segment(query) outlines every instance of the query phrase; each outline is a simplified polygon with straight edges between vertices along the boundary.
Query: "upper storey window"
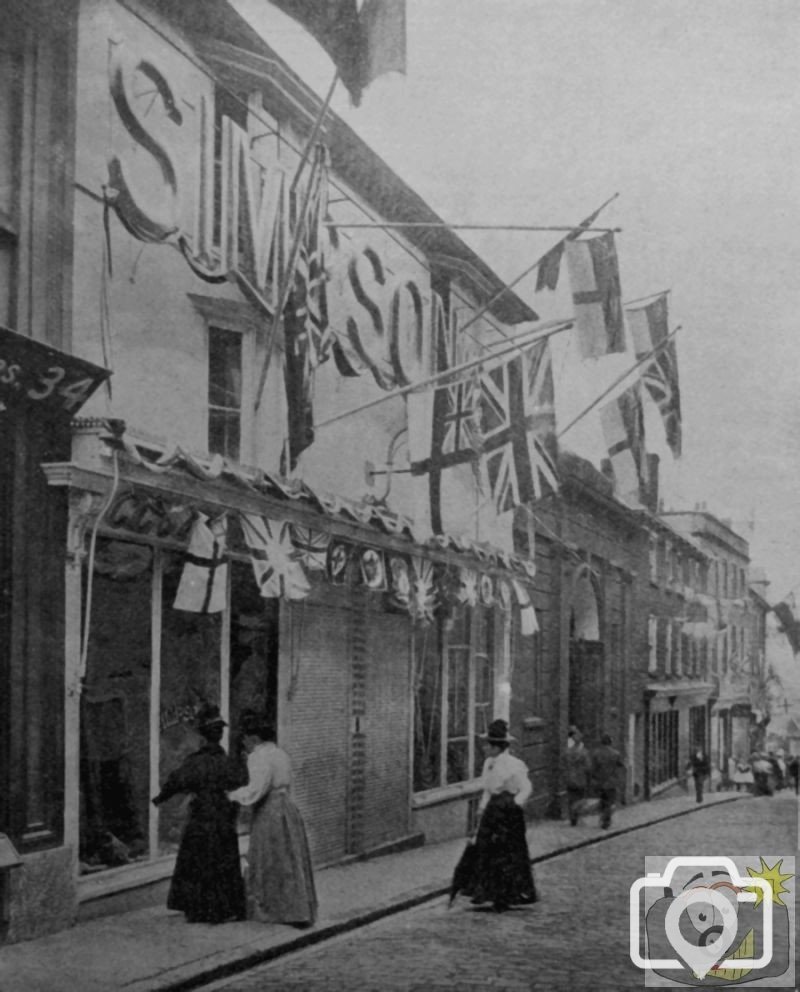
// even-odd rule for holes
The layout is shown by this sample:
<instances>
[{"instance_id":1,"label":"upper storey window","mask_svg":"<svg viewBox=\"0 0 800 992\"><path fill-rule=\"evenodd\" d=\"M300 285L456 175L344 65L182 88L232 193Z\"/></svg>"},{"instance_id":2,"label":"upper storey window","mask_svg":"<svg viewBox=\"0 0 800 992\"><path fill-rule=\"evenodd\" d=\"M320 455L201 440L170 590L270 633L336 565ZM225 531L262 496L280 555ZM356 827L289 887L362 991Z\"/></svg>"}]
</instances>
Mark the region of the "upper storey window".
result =
<instances>
[{"instance_id":1,"label":"upper storey window","mask_svg":"<svg viewBox=\"0 0 800 992\"><path fill-rule=\"evenodd\" d=\"M211 453L218 453L233 460L240 458L242 426L242 335L238 332L211 326L208 331L209 352L208 365L208 448Z\"/></svg>"}]
</instances>

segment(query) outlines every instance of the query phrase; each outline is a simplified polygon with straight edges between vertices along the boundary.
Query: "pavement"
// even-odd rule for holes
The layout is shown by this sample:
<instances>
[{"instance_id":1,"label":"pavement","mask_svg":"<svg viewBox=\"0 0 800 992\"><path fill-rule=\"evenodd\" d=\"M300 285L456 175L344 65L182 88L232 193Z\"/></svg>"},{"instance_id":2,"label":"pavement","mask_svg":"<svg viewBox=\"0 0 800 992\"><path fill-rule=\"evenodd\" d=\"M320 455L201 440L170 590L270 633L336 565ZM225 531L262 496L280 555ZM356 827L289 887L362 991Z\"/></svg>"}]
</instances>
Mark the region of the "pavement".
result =
<instances>
[{"instance_id":1,"label":"pavement","mask_svg":"<svg viewBox=\"0 0 800 992\"><path fill-rule=\"evenodd\" d=\"M307 930L248 921L221 925L187 924L183 915L158 906L92 919L59 933L0 948L0 992L158 992L187 990L340 934L433 899L446 897L453 869L464 847L464 837L372 858L328 867L315 874L321 912L317 925ZM533 864L649 825L693 813L709 806L751 799L747 793L721 792L709 795L702 806L686 794L618 807L610 830L600 830L596 813L588 816L575 828L566 821L541 820L530 823L527 835Z\"/></svg>"}]
</instances>

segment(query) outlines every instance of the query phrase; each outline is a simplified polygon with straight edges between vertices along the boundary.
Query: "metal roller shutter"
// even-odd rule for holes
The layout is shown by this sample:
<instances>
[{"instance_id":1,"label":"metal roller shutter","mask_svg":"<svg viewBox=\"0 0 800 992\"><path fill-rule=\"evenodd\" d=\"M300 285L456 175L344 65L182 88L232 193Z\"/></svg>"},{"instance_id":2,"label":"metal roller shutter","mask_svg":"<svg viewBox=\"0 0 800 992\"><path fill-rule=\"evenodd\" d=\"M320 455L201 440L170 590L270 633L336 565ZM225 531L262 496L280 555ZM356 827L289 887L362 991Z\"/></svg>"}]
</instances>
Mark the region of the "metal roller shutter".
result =
<instances>
[{"instance_id":1,"label":"metal roller shutter","mask_svg":"<svg viewBox=\"0 0 800 992\"><path fill-rule=\"evenodd\" d=\"M293 795L304 818L314 861L319 864L341 859L347 852L347 821L350 658L350 615L348 611L306 601L289 608L289 635L281 698L285 746L292 759L294 775Z\"/></svg>"},{"instance_id":2,"label":"metal roller shutter","mask_svg":"<svg viewBox=\"0 0 800 992\"><path fill-rule=\"evenodd\" d=\"M408 834L410 775L409 760L410 620L404 615L368 613L366 617L366 640L365 651L366 669L365 704L366 768L364 797L363 840L366 849Z\"/></svg>"}]
</instances>

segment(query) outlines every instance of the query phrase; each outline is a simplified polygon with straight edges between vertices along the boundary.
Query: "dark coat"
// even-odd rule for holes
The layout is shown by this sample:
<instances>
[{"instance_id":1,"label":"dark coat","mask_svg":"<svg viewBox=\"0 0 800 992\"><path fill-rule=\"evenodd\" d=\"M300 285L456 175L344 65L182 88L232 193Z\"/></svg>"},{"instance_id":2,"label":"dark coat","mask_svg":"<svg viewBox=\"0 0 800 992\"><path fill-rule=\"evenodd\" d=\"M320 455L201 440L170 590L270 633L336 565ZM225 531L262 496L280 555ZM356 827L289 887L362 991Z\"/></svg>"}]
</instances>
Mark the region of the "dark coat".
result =
<instances>
[{"instance_id":1,"label":"dark coat","mask_svg":"<svg viewBox=\"0 0 800 992\"><path fill-rule=\"evenodd\" d=\"M181 841L167 902L168 908L183 911L190 922L221 922L232 918L243 919L245 915L245 898L236 831L236 805L227 799L226 792L242 784L241 773L231 761L220 744L209 742L187 758L168 778L161 791L153 801L157 806L178 793L193 793L189 816Z\"/></svg>"},{"instance_id":2,"label":"dark coat","mask_svg":"<svg viewBox=\"0 0 800 992\"><path fill-rule=\"evenodd\" d=\"M607 744L602 744L593 750L591 758L591 777L593 786L596 790L603 791L616 788L619 784L621 771L624 767L624 762L619 751Z\"/></svg>"},{"instance_id":3,"label":"dark coat","mask_svg":"<svg viewBox=\"0 0 800 992\"><path fill-rule=\"evenodd\" d=\"M586 790L589 784L590 768L591 762L589 753L586 748L576 745L566 751L564 755L565 785L570 790Z\"/></svg>"},{"instance_id":4,"label":"dark coat","mask_svg":"<svg viewBox=\"0 0 800 992\"><path fill-rule=\"evenodd\" d=\"M692 775L696 777L703 778L709 775L710 771L710 763L708 758L704 752L699 754L696 752L691 755L689 762L689 767Z\"/></svg>"}]
</instances>

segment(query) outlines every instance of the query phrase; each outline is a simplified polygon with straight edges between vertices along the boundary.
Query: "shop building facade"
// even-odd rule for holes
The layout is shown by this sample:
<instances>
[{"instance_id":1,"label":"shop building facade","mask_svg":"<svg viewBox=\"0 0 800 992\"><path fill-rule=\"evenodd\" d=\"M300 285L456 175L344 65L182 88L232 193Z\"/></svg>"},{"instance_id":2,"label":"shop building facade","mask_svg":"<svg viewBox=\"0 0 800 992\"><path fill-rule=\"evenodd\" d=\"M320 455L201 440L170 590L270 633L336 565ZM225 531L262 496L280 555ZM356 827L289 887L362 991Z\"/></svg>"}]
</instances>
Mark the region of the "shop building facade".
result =
<instances>
[{"instance_id":1,"label":"shop building facade","mask_svg":"<svg viewBox=\"0 0 800 992\"><path fill-rule=\"evenodd\" d=\"M764 629L757 619L762 610L755 608L749 593L748 571L750 558L748 542L731 527L730 521L723 521L704 509L663 513L660 518L701 547L709 557L706 601L713 632L710 645L710 674L713 685L713 707L710 714L709 733L709 751L714 781L727 779L730 759L747 764L751 750L751 726L752 722L751 687L758 678L757 673L763 667Z\"/></svg>"},{"instance_id":2,"label":"shop building facade","mask_svg":"<svg viewBox=\"0 0 800 992\"><path fill-rule=\"evenodd\" d=\"M383 471L401 449L410 422L402 395L317 430L291 480L279 472L288 429L284 337L272 333L279 283L291 236L291 181L321 104L225 4L106 3L86 0L64 22L68 42L51 62L50 145L41 130L28 152L55 189L35 237L55 232L47 250L62 269L29 268L52 288L38 325L23 311L22 254L15 263L18 305L5 316L12 330L51 341L82 358L113 369L112 388L97 391L75 419L35 433L19 418L3 451L16 497L3 529L4 657L9 719L3 754L8 797L2 823L22 854L23 866L9 877L9 939L16 940L163 895L180 835L182 808L151 806L160 781L196 746L192 718L203 701L217 702L233 726L244 707L266 708L294 761L297 797L318 865L395 846L464 834L474 814L482 755L478 738L494 716L523 720L513 703L513 673L530 667L534 562L510 544L509 527L479 495L470 466L448 476L448 500L466 508L460 528L431 537L418 479ZM329 113L320 135L330 154L332 228L327 260L329 322L337 341L336 355L316 369L312 419L319 425L439 369L464 358L536 314L508 292L474 326L469 345L455 328L503 288L499 278L460 241L444 229L407 238L380 229L356 237L347 221L439 220L346 125ZM184 610L188 563L202 572L205 603ZM8 577L20 550L32 575ZM8 107L9 121L27 120L19 107ZM50 155L57 137L64 155Z\"/></svg>"},{"instance_id":3,"label":"shop building facade","mask_svg":"<svg viewBox=\"0 0 800 992\"><path fill-rule=\"evenodd\" d=\"M647 565L641 584L641 632L644 636L641 665L637 678L642 705L641 778L644 796L650 799L682 781L689 755L698 747L710 754L711 734L711 716L715 695L713 648L716 638L716 627L712 625L707 604L710 558L694 540L682 534L656 515L648 513L641 518L647 533Z\"/></svg>"}]
</instances>

